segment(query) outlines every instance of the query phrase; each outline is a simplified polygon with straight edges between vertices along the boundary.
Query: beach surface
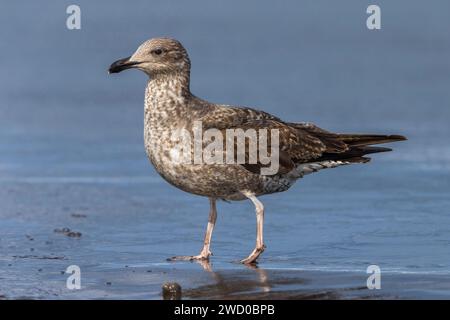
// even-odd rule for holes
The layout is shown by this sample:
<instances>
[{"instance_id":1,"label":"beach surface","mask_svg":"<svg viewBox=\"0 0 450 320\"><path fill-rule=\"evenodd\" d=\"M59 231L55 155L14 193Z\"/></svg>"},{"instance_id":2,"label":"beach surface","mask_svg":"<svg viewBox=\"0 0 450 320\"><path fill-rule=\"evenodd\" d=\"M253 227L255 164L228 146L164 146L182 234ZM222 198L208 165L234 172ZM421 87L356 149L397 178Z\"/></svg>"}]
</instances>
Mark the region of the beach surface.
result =
<instances>
[{"instance_id":1,"label":"beach surface","mask_svg":"<svg viewBox=\"0 0 450 320\"><path fill-rule=\"evenodd\" d=\"M2 206L0 274L0 297L7 299L162 299L161 286L168 282L177 282L182 286L182 299L379 299L396 298L405 299L450 298L450 281L445 233L437 234L448 225L437 226L436 222L429 218L419 222L406 213L404 218L393 217L391 209L397 204L402 205L406 200L388 198L385 205L377 204L377 195L359 190L333 191L333 187L326 184L316 188L334 197L316 198L314 186L302 191L301 203L296 192L267 198L266 249L257 268L247 267L236 262L251 250L254 243L254 213L250 203L219 203L219 218L213 241L211 263L183 262L168 262L165 258L181 254L195 254L200 249L208 207L207 201L181 193L173 198L174 190L158 178L134 181L115 178L82 181L78 178L64 182L50 178L3 183L0 199ZM368 290L366 268L374 263L381 268L381 290ZM69 290L65 284L70 275L64 272L73 264L81 269L81 290ZM359 196L349 204L333 201L349 192ZM375 175L368 180L378 180Z\"/></svg>"}]
</instances>

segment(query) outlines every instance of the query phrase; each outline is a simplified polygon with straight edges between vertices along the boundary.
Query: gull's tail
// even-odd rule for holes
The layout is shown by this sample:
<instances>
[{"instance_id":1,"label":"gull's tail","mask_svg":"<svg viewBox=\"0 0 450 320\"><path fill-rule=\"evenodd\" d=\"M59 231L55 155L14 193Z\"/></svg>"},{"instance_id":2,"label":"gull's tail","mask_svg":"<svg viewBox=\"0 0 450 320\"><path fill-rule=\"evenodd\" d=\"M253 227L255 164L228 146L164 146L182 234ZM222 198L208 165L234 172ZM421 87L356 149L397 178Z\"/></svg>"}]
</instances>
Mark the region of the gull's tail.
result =
<instances>
[{"instance_id":1,"label":"gull's tail","mask_svg":"<svg viewBox=\"0 0 450 320\"><path fill-rule=\"evenodd\" d=\"M348 147L347 151L334 153L324 153L319 160L328 160L343 161L351 163L364 163L370 161L370 157L365 157L365 155L375 153L392 151L392 149L383 147L375 147L371 145L407 140L406 137L399 135L382 135L360 134L336 134L335 139L346 144Z\"/></svg>"},{"instance_id":2,"label":"gull's tail","mask_svg":"<svg viewBox=\"0 0 450 320\"><path fill-rule=\"evenodd\" d=\"M399 135L382 135L360 134L338 134L337 137L339 140L345 143L350 146L365 146L377 144L387 143L407 140L406 137Z\"/></svg>"}]
</instances>

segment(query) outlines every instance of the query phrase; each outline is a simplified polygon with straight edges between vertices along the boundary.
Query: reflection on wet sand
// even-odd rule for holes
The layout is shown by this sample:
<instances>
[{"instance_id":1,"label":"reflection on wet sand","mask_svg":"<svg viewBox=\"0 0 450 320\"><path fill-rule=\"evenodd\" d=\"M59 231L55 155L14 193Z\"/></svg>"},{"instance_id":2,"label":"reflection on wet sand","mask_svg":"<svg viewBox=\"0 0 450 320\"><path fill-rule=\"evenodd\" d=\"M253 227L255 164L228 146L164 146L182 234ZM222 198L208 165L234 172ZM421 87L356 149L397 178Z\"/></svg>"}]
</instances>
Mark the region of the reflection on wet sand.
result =
<instances>
[{"instance_id":1,"label":"reflection on wet sand","mask_svg":"<svg viewBox=\"0 0 450 320\"><path fill-rule=\"evenodd\" d=\"M240 269L214 271L210 262L206 261L197 261L203 269L211 278L214 282L183 290L182 298L185 299L290 299L336 299L345 298L351 291L362 291L368 289L364 287L358 287L330 289L324 288L316 288L312 290L308 285L313 280L298 275L301 271L294 272L287 270L267 269L261 268L256 265L252 266L244 266ZM355 294L361 299L365 298L361 292Z\"/></svg>"}]
</instances>

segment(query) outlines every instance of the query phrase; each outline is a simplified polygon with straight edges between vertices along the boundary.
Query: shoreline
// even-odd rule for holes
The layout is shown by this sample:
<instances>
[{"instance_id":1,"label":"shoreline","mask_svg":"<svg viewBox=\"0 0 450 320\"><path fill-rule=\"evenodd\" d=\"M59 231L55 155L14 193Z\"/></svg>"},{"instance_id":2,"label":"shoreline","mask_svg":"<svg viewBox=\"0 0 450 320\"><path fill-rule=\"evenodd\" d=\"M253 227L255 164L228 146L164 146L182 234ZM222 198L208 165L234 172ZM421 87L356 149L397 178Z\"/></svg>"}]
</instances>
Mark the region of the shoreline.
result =
<instances>
[{"instance_id":1,"label":"shoreline","mask_svg":"<svg viewBox=\"0 0 450 320\"><path fill-rule=\"evenodd\" d=\"M81 290L70 290L64 287L68 275L53 266L62 264L60 260L50 260L40 259L39 264L48 266L37 273L34 279L17 279L16 275L1 271L0 299L36 299L40 300L79 299L123 299L156 300L162 299L162 285L169 282L177 282L181 287L181 300L209 299L216 300L276 300L285 299L292 300L391 299L450 299L450 275L382 273L381 280L381 289L368 289L366 285L368 274L361 272L341 272L297 270L289 270L277 268L251 268L234 264L225 268L206 269L198 263L192 262L141 265L137 266L82 266ZM14 260L36 260L36 258L25 258L21 257Z\"/></svg>"}]
</instances>

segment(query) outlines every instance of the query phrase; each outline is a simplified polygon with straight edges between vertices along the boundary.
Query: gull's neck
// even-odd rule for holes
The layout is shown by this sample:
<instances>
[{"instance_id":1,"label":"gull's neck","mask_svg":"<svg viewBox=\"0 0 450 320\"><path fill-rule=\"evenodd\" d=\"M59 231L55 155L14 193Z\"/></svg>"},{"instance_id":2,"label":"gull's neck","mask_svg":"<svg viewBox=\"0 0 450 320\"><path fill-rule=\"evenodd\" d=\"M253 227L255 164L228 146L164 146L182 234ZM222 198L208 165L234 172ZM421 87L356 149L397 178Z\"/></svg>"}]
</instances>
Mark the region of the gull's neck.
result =
<instances>
[{"instance_id":1,"label":"gull's neck","mask_svg":"<svg viewBox=\"0 0 450 320\"><path fill-rule=\"evenodd\" d=\"M165 74L158 74L151 77L148 83L147 88L146 96L148 96L152 99L152 103L158 105L165 102L167 100L171 100L176 103L177 101L181 101L191 97L190 86L190 75L188 71L186 72L181 72ZM151 107L157 107L156 105Z\"/></svg>"},{"instance_id":2,"label":"gull's neck","mask_svg":"<svg viewBox=\"0 0 450 320\"><path fill-rule=\"evenodd\" d=\"M185 117L188 107L192 95L189 88L189 72L165 74L160 74L151 77L151 78L148 82L145 94L145 123L154 128L172 126L176 124L178 119Z\"/></svg>"}]
</instances>

